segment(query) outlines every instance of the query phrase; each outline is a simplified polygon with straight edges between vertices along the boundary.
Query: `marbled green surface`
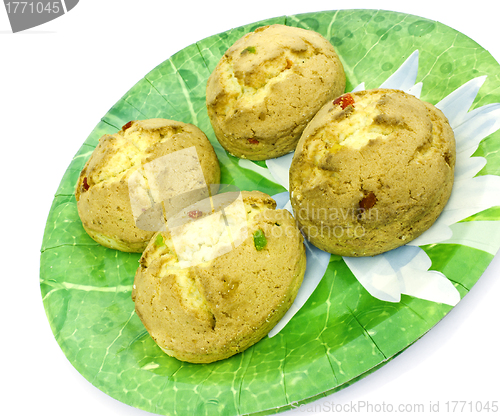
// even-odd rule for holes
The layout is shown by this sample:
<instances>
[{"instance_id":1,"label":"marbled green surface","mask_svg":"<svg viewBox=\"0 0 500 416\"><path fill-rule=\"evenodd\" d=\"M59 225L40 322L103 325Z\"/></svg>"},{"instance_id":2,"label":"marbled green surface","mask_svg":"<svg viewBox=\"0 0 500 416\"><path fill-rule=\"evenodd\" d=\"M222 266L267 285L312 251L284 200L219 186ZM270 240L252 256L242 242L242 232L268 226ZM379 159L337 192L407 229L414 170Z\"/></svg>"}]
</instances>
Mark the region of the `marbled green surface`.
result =
<instances>
[{"instance_id":1,"label":"marbled green surface","mask_svg":"<svg viewBox=\"0 0 500 416\"><path fill-rule=\"evenodd\" d=\"M280 23L317 30L334 44L347 71L347 91L364 81L367 89L377 87L416 49L420 50L418 80L423 82L422 99L435 103L469 80L480 75L489 75L472 107L500 101L499 66L490 54L466 36L437 22L399 13L373 10L343 10L279 17L242 27L204 39L180 51L155 68L135 85L103 116L70 164L61 182L48 218L41 253L40 286L47 315L56 339L69 360L87 380L109 395L128 404L154 413L170 415L212 415L273 414L344 387L382 365L421 337L449 312L450 306L404 296L400 303L383 302L370 296L358 282L340 257L333 256L322 280L306 304L277 336L265 339L244 352L224 361L204 365L183 363L167 356L152 341L134 312L131 290L139 255L114 251L100 246L87 236L78 217L73 191L80 170L103 134L115 132L131 119L163 117L195 124L205 132L215 147L222 166L222 182L235 185L244 190L258 189L271 194L284 191L281 186L239 166L236 158L227 155L215 139L205 108L205 85L209 75L226 49L242 35L263 24ZM477 281L492 258L491 254L457 244L423 246L432 261L432 269L441 271L455 284L463 297ZM489 161L480 174L500 174L499 148L500 136L497 132L484 139L476 153ZM475 220L499 220L500 209L492 208L475 216Z\"/></svg>"}]
</instances>

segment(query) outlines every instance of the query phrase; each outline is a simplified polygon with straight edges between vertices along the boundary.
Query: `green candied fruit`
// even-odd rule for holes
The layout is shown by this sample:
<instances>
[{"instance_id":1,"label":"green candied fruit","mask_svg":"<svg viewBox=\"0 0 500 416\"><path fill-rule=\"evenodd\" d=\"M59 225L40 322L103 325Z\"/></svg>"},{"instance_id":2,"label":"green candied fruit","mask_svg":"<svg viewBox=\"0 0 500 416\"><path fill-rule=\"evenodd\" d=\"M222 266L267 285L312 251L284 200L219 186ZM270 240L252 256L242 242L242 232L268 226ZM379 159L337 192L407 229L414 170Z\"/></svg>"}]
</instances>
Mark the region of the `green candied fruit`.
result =
<instances>
[{"instance_id":1,"label":"green candied fruit","mask_svg":"<svg viewBox=\"0 0 500 416\"><path fill-rule=\"evenodd\" d=\"M163 237L161 233L160 233L156 236L155 241L155 245L159 247L164 246L165 244Z\"/></svg>"},{"instance_id":2,"label":"green candied fruit","mask_svg":"<svg viewBox=\"0 0 500 416\"><path fill-rule=\"evenodd\" d=\"M264 249L266 247L267 243L267 239L264 233L261 229L259 229L254 232L253 237L254 243L256 250L260 251Z\"/></svg>"},{"instance_id":3,"label":"green candied fruit","mask_svg":"<svg viewBox=\"0 0 500 416\"><path fill-rule=\"evenodd\" d=\"M243 54L250 53L255 54L256 52L256 48L254 46L250 46L242 50L241 55L245 55Z\"/></svg>"}]
</instances>

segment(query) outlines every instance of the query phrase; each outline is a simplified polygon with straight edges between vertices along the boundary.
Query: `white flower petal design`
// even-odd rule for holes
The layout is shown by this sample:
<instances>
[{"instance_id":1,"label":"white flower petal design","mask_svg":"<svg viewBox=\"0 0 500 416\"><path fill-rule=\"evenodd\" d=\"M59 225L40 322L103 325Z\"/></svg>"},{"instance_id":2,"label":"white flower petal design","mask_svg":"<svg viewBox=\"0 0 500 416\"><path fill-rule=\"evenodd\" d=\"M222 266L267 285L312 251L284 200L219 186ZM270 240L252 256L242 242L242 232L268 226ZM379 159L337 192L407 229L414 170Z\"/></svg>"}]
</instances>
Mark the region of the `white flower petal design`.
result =
<instances>
[{"instance_id":1,"label":"white flower petal design","mask_svg":"<svg viewBox=\"0 0 500 416\"><path fill-rule=\"evenodd\" d=\"M425 233L408 243L408 245L419 246L446 242L453 237L452 225L468 217L491 207L500 205L500 177L491 175L473 177L469 180L456 182L449 201L440 216L436 221ZM461 227L476 227L473 221L462 223ZM468 245L466 241L462 241L461 245ZM496 246L495 254L500 246Z\"/></svg>"},{"instance_id":2,"label":"white flower petal design","mask_svg":"<svg viewBox=\"0 0 500 416\"><path fill-rule=\"evenodd\" d=\"M415 85L415 83L418 71L418 65L419 51L415 50L407 59L386 81L381 84L380 88L400 89L407 92L409 90Z\"/></svg>"},{"instance_id":3,"label":"white flower petal design","mask_svg":"<svg viewBox=\"0 0 500 416\"><path fill-rule=\"evenodd\" d=\"M422 250L419 247L414 256L409 263L400 268L397 273L401 275L402 288L401 293L413 296L418 298L450 305L456 305L460 300L460 295L458 291L449 279L441 273L436 271L429 271L432 262L426 253ZM406 252L416 248L411 246L404 246L398 249Z\"/></svg>"},{"instance_id":4,"label":"white flower petal design","mask_svg":"<svg viewBox=\"0 0 500 416\"><path fill-rule=\"evenodd\" d=\"M464 118L471 106L480 88L483 84L487 76L481 76L470 81L460 87L436 104L437 108L441 109L447 118L452 128L458 127L458 125L462 123Z\"/></svg>"},{"instance_id":5,"label":"white flower petal design","mask_svg":"<svg viewBox=\"0 0 500 416\"><path fill-rule=\"evenodd\" d=\"M431 301L444 303L454 306L460 301L460 294L453 284L441 272L429 271L431 261L427 254L419 246L436 243L465 245L482 250L494 255L500 247L500 221L478 221L458 222L493 206L500 206L500 177L493 175L474 176L486 165L486 159L482 157L471 157L483 139L500 128L500 103L490 104L468 112L486 78L482 76L469 81L436 104L447 117L454 132L457 145L457 160L455 170L455 181L451 197L439 218L426 232L406 245L376 256L358 258L344 257L345 262L361 284L371 295L384 301L399 302L402 294L408 295ZM418 70L418 51L415 51L402 65L399 69L384 82L380 87L400 89L419 98L422 90L423 83L415 83ZM314 290L323 274L318 278L308 278L301 288L297 297L301 302L296 302L270 335L272 336L279 332L300 308ZM272 175L278 183L289 189L288 174L293 154L266 161ZM323 267L327 267L330 255L317 249L314 255L308 255L308 269L315 266L309 261L317 261L315 255L322 259ZM352 90L359 91L365 89L366 84L362 83ZM289 200L286 206L291 210Z\"/></svg>"},{"instance_id":6,"label":"white flower petal design","mask_svg":"<svg viewBox=\"0 0 500 416\"><path fill-rule=\"evenodd\" d=\"M402 290L402 294L406 294L418 298L426 300L454 306L460 301L461 297L458 291L448 278L441 273L436 271L424 271L420 269L407 268L402 274L402 278L404 286ZM420 251L424 256L426 252Z\"/></svg>"},{"instance_id":7,"label":"white flower petal design","mask_svg":"<svg viewBox=\"0 0 500 416\"><path fill-rule=\"evenodd\" d=\"M284 316L270 332L267 336L271 337L280 332L282 328L286 325L295 314L306 302L321 280L328 266L331 255L317 248L304 239L306 249L307 263L306 271L303 280L303 282L295 299L292 305Z\"/></svg>"},{"instance_id":8,"label":"white flower petal design","mask_svg":"<svg viewBox=\"0 0 500 416\"><path fill-rule=\"evenodd\" d=\"M320 282L328 266L330 260L331 254L321 250L311 244L304 238L305 247L306 249L307 265L302 284L296 297L292 305L284 316L270 332L267 336L272 337L281 331L281 330L304 304ZM273 199L277 202L277 209L286 209L293 214L288 191L279 194L273 195ZM287 159L282 159L283 164L287 164Z\"/></svg>"},{"instance_id":9,"label":"white flower petal design","mask_svg":"<svg viewBox=\"0 0 500 416\"><path fill-rule=\"evenodd\" d=\"M460 300L460 295L454 286L442 273L434 271L428 271L431 265L431 260L424 251L417 247L406 245L377 256L356 258L344 257L345 262L366 290L373 296L382 300L392 302L399 302L401 294L406 294L427 300L454 305Z\"/></svg>"},{"instance_id":10,"label":"white flower petal design","mask_svg":"<svg viewBox=\"0 0 500 416\"><path fill-rule=\"evenodd\" d=\"M363 82L360 84L351 91L351 92L355 92L365 90L365 83Z\"/></svg>"},{"instance_id":11,"label":"white flower petal design","mask_svg":"<svg viewBox=\"0 0 500 416\"><path fill-rule=\"evenodd\" d=\"M344 257L344 261L364 288L373 296L384 301L395 302L399 302L402 288L401 281L398 277L398 268L391 265L389 257L380 255L378 256L353 258L355 257Z\"/></svg>"},{"instance_id":12,"label":"white flower petal design","mask_svg":"<svg viewBox=\"0 0 500 416\"><path fill-rule=\"evenodd\" d=\"M423 83L421 82L419 82L412 87L407 90L406 92L413 95L418 98L420 98L421 93L423 85Z\"/></svg>"},{"instance_id":13,"label":"white flower petal design","mask_svg":"<svg viewBox=\"0 0 500 416\"><path fill-rule=\"evenodd\" d=\"M294 152L293 152L277 158L266 160L266 164L273 177L275 178L274 180L281 185L286 189L289 190L289 169L293 158Z\"/></svg>"},{"instance_id":14,"label":"white flower petal design","mask_svg":"<svg viewBox=\"0 0 500 416\"><path fill-rule=\"evenodd\" d=\"M456 164L457 168L455 172L455 182L458 182L462 180L469 179L475 176L486 164L486 159L482 157L467 158L463 153L461 155L457 155L457 159Z\"/></svg>"},{"instance_id":15,"label":"white flower petal design","mask_svg":"<svg viewBox=\"0 0 500 416\"><path fill-rule=\"evenodd\" d=\"M449 227L452 231L452 235L450 238L440 242L443 244L459 244L478 249L489 253L494 256L497 252L500 245L500 221L471 221L453 224Z\"/></svg>"},{"instance_id":16,"label":"white flower petal design","mask_svg":"<svg viewBox=\"0 0 500 416\"><path fill-rule=\"evenodd\" d=\"M500 104L491 104L476 109L467 114L461 123L456 125L452 125L455 135L457 150L457 156L462 158L471 157L478 147L480 142L486 137L500 128Z\"/></svg>"},{"instance_id":17,"label":"white flower petal design","mask_svg":"<svg viewBox=\"0 0 500 416\"><path fill-rule=\"evenodd\" d=\"M287 191L288 192L284 192L277 194L273 195L272 198L276 201L277 207L277 209L288 209L287 205L288 205L290 201L289 196L289 192ZM292 212L290 209L288 211Z\"/></svg>"},{"instance_id":18,"label":"white flower petal design","mask_svg":"<svg viewBox=\"0 0 500 416\"><path fill-rule=\"evenodd\" d=\"M266 169L249 160L245 159L239 159L238 164L241 167L245 169L251 170L257 173L273 182L277 182L276 181L271 173Z\"/></svg>"}]
</instances>

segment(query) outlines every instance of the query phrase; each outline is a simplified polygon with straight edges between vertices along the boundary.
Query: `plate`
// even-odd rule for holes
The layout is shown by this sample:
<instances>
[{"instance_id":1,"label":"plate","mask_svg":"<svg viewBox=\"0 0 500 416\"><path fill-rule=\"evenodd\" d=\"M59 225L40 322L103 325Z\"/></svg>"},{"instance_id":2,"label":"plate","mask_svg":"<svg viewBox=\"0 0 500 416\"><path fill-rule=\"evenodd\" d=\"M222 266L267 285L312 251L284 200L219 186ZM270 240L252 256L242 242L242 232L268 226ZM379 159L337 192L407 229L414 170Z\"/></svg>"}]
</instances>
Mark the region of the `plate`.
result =
<instances>
[{"instance_id":1,"label":"plate","mask_svg":"<svg viewBox=\"0 0 500 416\"><path fill-rule=\"evenodd\" d=\"M341 10L278 17L254 23L206 38L180 51L152 70L126 93L101 119L70 163L57 191L48 217L41 250L40 269L40 286L46 313L56 340L71 363L89 382L112 397L134 407L158 414L209 415L270 414L293 408L343 388L378 369L424 335L451 310L452 306L403 294L399 302L388 302L374 297L361 285L343 258L331 255L326 272L304 305L278 334L264 339L244 352L223 361L202 365L181 362L164 354L151 339L134 311L131 292L139 255L110 250L95 243L84 231L78 216L73 192L79 173L103 134L114 133L130 120L160 117L192 123L205 132L213 144L221 163L222 183L232 184L243 190L257 189L272 195L286 191L268 173L266 164L258 162L255 170L243 168L237 158L227 155L215 139L205 108L205 85L209 75L227 48L244 34L266 24L279 23L316 30L333 43L346 70L348 92L363 82L366 89L378 87L418 49L419 53L417 81L422 83L421 98L435 104L469 81L486 76L469 111L500 102L499 65L489 53L468 37L440 23L411 15L379 10ZM466 231L459 238L420 246L432 262L431 269L446 276L463 298L474 285L495 255L500 243L490 243L487 248L472 243ZM474 156L485 158L486 163L475 176L496 178L500 173L500 133L496 130L483 138L474 151ZM492 206L473 213L459 223L497 224L500 218L500 207Z\"/></svg>"}]
</instances>

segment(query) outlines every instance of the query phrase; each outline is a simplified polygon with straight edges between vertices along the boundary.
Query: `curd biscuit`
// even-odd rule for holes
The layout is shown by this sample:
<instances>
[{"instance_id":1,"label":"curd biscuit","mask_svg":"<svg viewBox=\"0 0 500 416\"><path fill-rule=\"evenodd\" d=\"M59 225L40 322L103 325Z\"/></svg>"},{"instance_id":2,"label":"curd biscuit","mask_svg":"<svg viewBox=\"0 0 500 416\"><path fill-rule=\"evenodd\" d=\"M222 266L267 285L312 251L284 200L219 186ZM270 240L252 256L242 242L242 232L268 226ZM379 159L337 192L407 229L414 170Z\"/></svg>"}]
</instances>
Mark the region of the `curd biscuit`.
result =
<instances>
[{"instance_id":1,"label":"curd biscuit","mask_svg":"<svg viewBox=\"0 0 500 416\"><path fill-rule=\"evenodd\" d=\"M224 232L224 223L215 215L199 210L200 204L195 204L195 210L191 211L192 222L184 223L186 236L176 243L171 231L161 232L154 236L142 255L133 286L132 296L137 314L153 339L165 353L180 360L195 363L207 363L227 358L244 350L262 339L278 322L293 303L305 273L306 259L303 238L292 215L287 210L277 210L275 201L267 195L257 191L241 192L244 220L247 231L246 237L221 254L221 243L227 236ZM201 220L210 220L198 228L197 222ZM226 215L233 218L229 207L225 207Z\"/></svg>"},{"instance_id":2,"label":"curd biscuit","mask_svg":"<svg viewBox=\"0 0 500 416\"><path fill-rule=\"evenodd\" d=\"M173 159L178 159L175 155L182 154L184 159L191 158L192 164L196 164L200 173L196 176L194 171L170 170L169 176L164 179L167 196L184 191L203 186L200 182L205 182L207 187L220 182L220 169L217 157L211 144L203 132L194 125L166 119L131 120L119 132L101 137L97 146L81 172L75 190L78 212L84 228L88 235L103 246L127 252L142 252L155 232L163 228L148 229L137 224L138 214L134 213L131 197L136 190L131 184L130 178L135 175L140 177L143 183L148 183L144 176L144 168L157 162L156 170L168 170L169 166L162 166L161 160L171 154ZM148 190L142 189L149 202Z\"/></svg>"},{"instance_id":3,"label":"curd biscuit","mask_svg":"<svg viewBox=\"0 0 500 416\"><path fill-rule=\"evenodd\" d=\"M206 101L208 113L216 136L223 147L234 156L255 160L261 160L278 157L293 151L305 126L326 102L342 94L345 88L346 80L342 64L333 47L323 36L314 31L277 24L261 27L239 39L226 51L208 80L206 91Z\"/></svg>"},{"instance_id":4,"label":"curd biscuit","mask_svg":"<svg viewBox=\"0 0 500 416\"><path fill-rule=\"evenodd\" d=\"M399 90L377 89L346 94L325 105L306 128L298 144L290 169L291 204L300 227L310 241L320 249L343 256L370 256L382 253L410 242L430 227L441 213L451 194L454 179L455 153L454 133L443 113L433 105Z\"/></svg>"}]
</instances>

